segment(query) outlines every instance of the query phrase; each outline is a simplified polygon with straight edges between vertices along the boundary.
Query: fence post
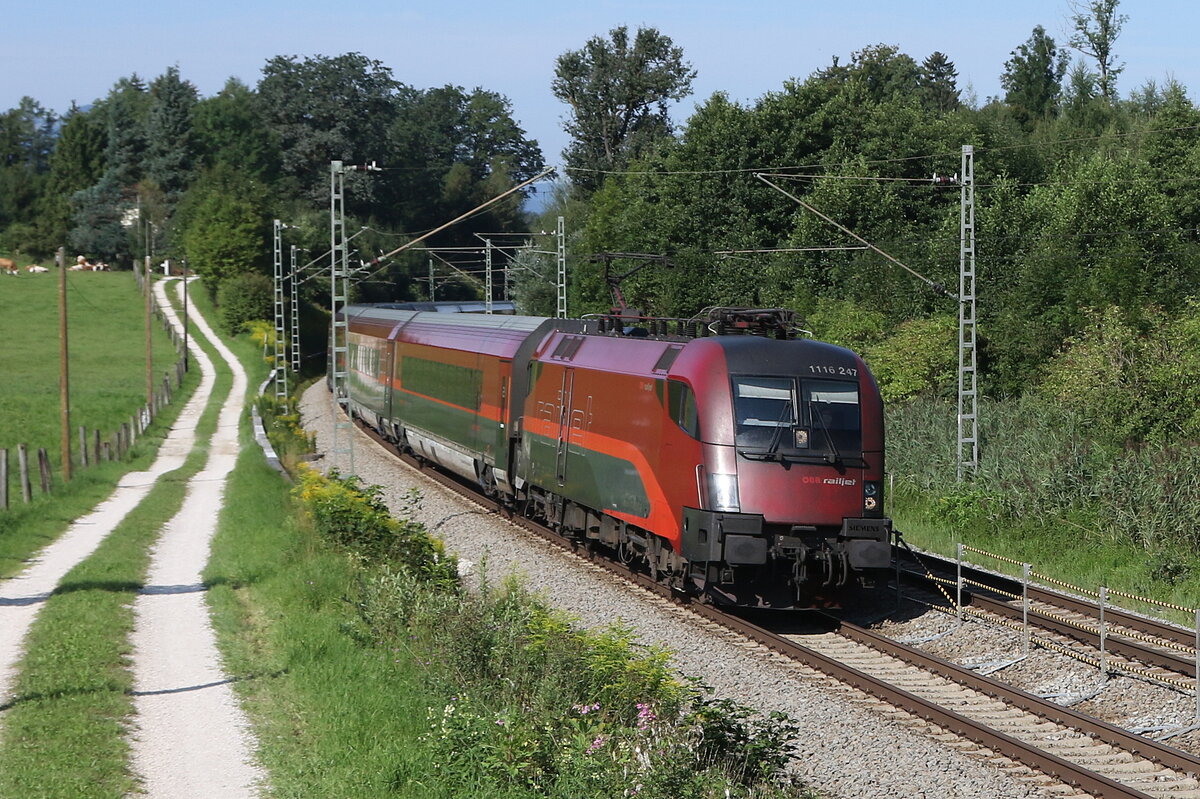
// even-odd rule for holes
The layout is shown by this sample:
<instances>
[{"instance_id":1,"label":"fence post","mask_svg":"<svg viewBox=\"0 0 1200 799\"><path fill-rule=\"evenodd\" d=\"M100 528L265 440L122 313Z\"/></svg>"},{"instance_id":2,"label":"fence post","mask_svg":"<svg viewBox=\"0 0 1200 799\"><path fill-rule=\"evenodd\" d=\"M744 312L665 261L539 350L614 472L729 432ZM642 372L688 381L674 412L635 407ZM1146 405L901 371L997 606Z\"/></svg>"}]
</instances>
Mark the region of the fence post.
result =
<instances>
[{"instance_id":1,"label":"fence post","mask_svg":"<svg viewBox=\"0 0 1200 799\"><path fill-rule=\"evenodd\" d=\"M957 547L956 611L958 623L961 624L963 620L962 602L963 584L963 580L962 567L964 555L964 545L960 542Z\"/></svg>"},{"instance_id":2,"label":"fence post","mask_svg":"<svg viewBox=\"0 0 1200 799\"><path fill-rule=\"evenodd\" d=\"M1099 590L1099 644L1100 666L1100 676L1103 682L1107 676L1106 648L1107 630L1105 615L1107 600L1107 588L1102 586Z\"/></svg>"},{"instance_id":3,"label":"fence post","mask_svg":"<svg viewBox=\"0 0 1200 799\"><path fill-rule=\"evenodd\" d=\"M1028 594L1028 590L1031 574L1031 564L1023 563L1022 590L1023 625L1024 633L1024 657L1028 658L1029 654L1031 633L1029 623L1029 616L1030 608Z\"/></svg>"},{"instance_id":4,"label":"fence post","mask_svg":"<svg viewBox=\"0 0 1200 799\"><path fill-rule=\"evenodd\" d=\"M80 464L83 469L89 466L89 460L86 430L85 426L79 426L78 431L80 454Z\"/></svg>"},{"instance_id":5,"label":"fence post","mask_svg":"<svg viewBox=\"0 0 1200 799\"><path fill-rule=\"evenodd\" d=\"M45 448L39 448L37 454L41 488L43 494L49 494L51 486L51 475L48 454Z\"/></svg>"},{"instance_id":6,"label":"fence post","mask_svg":"<svg viewBox=\"0 0 1200 799\"><path fill-rule=\"evenodd\" d=\"M8 475L9 457L7 448L0 448L0 510L6 510L8 507Z\"/></svg>"},{"instance_id":7,"label":"fence post","mask_svg":"<svg viewBox=\"0 0 1200 799\"><path fill-rule=\"evenodd\" d=\"M93 433L94 435L94 460L97 465L101 462L101 435L99 429L94 429Z\"/></svg>"},{"instance_id":8,"label":"fence post","mask_svg":"<svg viewBox=\"0 0 1200 799\"><path fill-rule=\"evenodd\" d=\"M19 476L21 487L23 501L27 504L32 501L32 487L30 482L28 456L28 445L23 443L18 445L18 458Z\"/></svg>"}]
</instances>

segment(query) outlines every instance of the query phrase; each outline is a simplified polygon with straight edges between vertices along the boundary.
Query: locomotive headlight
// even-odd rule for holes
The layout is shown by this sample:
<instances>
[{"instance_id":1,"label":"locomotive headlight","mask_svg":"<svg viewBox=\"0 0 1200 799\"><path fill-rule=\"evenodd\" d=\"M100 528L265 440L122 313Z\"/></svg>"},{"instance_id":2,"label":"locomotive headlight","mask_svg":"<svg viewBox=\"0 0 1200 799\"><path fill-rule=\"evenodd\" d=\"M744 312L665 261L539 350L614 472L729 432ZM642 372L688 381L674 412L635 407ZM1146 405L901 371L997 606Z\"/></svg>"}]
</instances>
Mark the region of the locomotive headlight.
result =
<instances>
[{"instance_id":1,"label":"locomotive headlight","mask_svg":"<svg viewBox=\"0 0 1200 799\"><path fill-rule=\"evenodd\" d=\"M737 474L709 474L709 493L712 510L724 512L740 512L740 500L737 482Z\"/></svg>"},{"instance_id":2,"label":"locomotive headlight","mask_svg":"<svg viewBox=\"0 0 1200 799\"><path fill-rule=\"evenodd\" d=\"M874 511L879 508L881 491L881 487L879 483L875 481L865 481L863 485L863 506L866 511Z\"/></svg>"}]
</instances>

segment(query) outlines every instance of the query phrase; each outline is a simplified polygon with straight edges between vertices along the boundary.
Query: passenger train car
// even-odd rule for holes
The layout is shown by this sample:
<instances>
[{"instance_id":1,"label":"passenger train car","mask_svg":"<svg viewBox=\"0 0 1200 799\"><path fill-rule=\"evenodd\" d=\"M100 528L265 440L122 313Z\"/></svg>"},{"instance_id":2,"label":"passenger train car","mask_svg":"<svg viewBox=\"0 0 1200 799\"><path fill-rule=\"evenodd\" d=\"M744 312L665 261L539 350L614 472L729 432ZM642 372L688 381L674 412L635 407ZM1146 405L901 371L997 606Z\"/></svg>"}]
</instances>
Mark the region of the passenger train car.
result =
<instances>
[{"instance_id":1,"label":"passenger train car","mask_svg":"<svg viewBox=\"0 0 1200 799\"><path fill-rule=\"evenodd\" d=\"M627 562L640 561L660 580L719 602L762 607L808 607L835 603L839 587L880 579L890 564L891 524L883 515L883 410L876 383L861 359L849 350L793 336L787 312L725 310L667 333L667 323L607 317L579 320L421 311L393 306L348 305L347 382L351 411L398 447L473 482L505 504L572 537L607 547Z\"/></svg>"}]
</instances>

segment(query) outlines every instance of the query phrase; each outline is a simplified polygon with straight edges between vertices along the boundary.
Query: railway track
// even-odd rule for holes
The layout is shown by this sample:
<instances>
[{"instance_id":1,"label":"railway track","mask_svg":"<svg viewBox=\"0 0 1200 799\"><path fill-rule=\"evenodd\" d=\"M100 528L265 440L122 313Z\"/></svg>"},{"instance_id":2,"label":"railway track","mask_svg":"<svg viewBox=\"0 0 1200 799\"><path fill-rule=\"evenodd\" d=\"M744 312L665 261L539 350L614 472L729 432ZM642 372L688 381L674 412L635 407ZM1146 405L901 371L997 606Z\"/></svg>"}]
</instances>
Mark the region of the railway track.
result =
<instances>
[{"instance_id":1,"label":"railway track","mask_svg":"<svg viewBox=\"0 0 1200 799\"><path fill-rule=\"evenodd\" d=\"M1006 759L1076 789L1073 795L1125 799L1200 799L1200 758L1063 707L852 624L835 620L830 630L813 633L780 632L712 606L693 602L685 604L683 610L813 669L958 738L984 748L992 758ZM397 453L402 460L421 470L428 477L565 550L571 551L629 582L660 597L683 602L683 598L643 574L608 559L593 558L586 547L528 519L510 514L503 506L456 479L428 467L419 459ZM364 433L390 448L372 429L360 426Z\"/></svg>"},{"instance_id":2,"label":"railway track","mask_svg":"<svg viewBox=\"0 0 1200 799\"><path fill-rule=\"evenodd\" d=\"M1017 630L1023 629L1026 617L1031 628L1037 631L1038 643L1104 669L1123 672L1192 692L1196 691L1197 631L1105 604L1058 591L964 564L961 573L964 586L961 606ZM906 582L926 588L928 596L945 609L953 612L957 603L959 566L955 561L922 552L918 558L906 553L900 577Z\"/></svg>"}]
</instances>

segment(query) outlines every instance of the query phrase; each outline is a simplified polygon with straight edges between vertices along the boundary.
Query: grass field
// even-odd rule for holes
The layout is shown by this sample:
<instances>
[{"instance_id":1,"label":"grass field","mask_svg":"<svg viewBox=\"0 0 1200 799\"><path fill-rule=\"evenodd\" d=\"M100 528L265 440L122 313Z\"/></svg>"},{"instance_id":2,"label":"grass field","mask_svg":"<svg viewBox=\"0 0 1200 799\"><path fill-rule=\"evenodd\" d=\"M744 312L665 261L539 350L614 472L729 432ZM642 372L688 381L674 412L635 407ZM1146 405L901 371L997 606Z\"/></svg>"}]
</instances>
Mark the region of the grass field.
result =
<instances>
[{"instance_id":1,"label":"grass field","mask_svg":"<svg viewBox=\"0 0 1200 799\"><path fill-rule=\"evenodd\" d=\"M107 438L145 402L146 386L144 301L130 272L107 273L68 273L68 303L72 431L83 425L90 431L97 429ZM13 451L11 472L15 472L15 450L20 443L48 449L56 477L61 474L60 450L58 279L56 274L7 278L0 286L0 333L4 342L0 358L0 447ZM178 359L173 346L157 320L153 323L153 367L157 384ZM14 478L10 482L10 497L21 498ZM78 462L77 437L73 431L72 449Z\"/></svg>"}]
</instances>

